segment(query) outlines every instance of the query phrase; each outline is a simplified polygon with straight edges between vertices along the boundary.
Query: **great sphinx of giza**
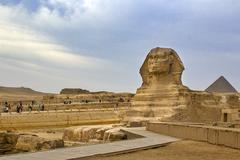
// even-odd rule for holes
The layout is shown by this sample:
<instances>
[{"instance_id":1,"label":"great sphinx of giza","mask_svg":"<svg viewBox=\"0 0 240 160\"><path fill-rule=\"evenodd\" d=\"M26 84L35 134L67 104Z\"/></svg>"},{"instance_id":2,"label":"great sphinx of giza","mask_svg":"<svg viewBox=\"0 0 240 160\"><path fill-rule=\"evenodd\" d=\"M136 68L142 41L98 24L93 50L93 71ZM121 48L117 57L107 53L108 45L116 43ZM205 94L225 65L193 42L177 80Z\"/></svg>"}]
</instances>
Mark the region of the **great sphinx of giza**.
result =
<instances>
[{"instance_id":1,"label":"great sphinx of giza","mask_svg":"<svg viewBox=\"0 0 240 160\"><path fill-rule=\"evenodd\" d=\"M136 118L139 117L152 117L163 118L170 117L174 114L176 109L180 107L181 108L186 106L186 100L185 94L189 89L182 84L181 77L184 70L184 66L180 58L176 52L172 49L168 48L160 48L158 47L151 50L148 54L140 70L140 74L142 78L142 85L137 91L132 103L132 110L127 113L127 116Z\"/></svg>"},{"instance_id":2,"label":"great sphinx of giza","mask_svg":"<svg viewBox=\"0 0 240 160\"><path fill-rule=\"evenodd\" d=\"M222 112L221 114L222 109L227 108L239 108L240 110L239 94L226 94L210 93L202 91L192 91L182 84L182 74L184 70L184 66L179 56L173 49L169 48L161 48L157 47L150 50L140 70L140 74L142 78L142 84L140 88L138 88L136 93L132 101L132 105L130 110L126 112L125 121L132 120L141 119L145 120L154 119L160 120L181 121L193 121L197 122L210 121L220 121Z\"/></svg>"},{"instance_id":3,"label":"great sphinx of giza","mask_svg":"<svg viewBox=\"0 0 240 160\"><path fill-rule=\"evenodd\" d=\"M157 47L157 48L152 49L147 56L140 70L141 77L143 82L141 88L138 89L138 92L145 90L155 90L158 92L157 90L162 89L168 87L176 87L176 86L187 89L182 84L181 78L183 70L184 70L184 66L180 58L174 50L169 48L161 48Z\"/></svg>"}]
</instances>

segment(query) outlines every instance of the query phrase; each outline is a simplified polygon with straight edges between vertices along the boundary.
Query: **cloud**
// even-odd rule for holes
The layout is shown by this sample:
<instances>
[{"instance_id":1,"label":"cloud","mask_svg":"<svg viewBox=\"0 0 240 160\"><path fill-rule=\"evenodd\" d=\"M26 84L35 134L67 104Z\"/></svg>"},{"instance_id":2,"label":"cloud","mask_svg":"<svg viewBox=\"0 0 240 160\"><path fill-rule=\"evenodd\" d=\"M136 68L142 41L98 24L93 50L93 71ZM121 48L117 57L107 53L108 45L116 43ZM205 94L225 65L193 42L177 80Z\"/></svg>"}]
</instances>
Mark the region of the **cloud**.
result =
<instances>
[{"instance_id":1,"label":"cloud","mask_svg":"<svg viewBox=\"0 0 240 160\"><path fill-rule=\"evenodd\" d=\"M103 65L108 63L101 59L87 56L83 56L80 54L73 53L69 48L60 45L54 42L51 38L47 36L37 32L28 27L15 24L6 21L0 23L0 44L1 48L0 53L0 57L5 58L12 59L16 59L33 63L40 65L45 64L57 68L68 68L97 69Z\"/></svg>"},{"instance_id":2,"label":"cloud","mask_svg":"<svg viewBox=\"0 0 240 160\"><path fill-rule=\"evenodd\" d=\"M82 52L73 50L67 46L63 45L45 32L43 32L25 22L26 21L33 18L28 15L28 11L20 6L14 6L12 7L0 5L0 60L1 66L0 71L2 75L1 85L12 85L10 86L18 85L22 86L23 85L35 88L39 90L43 90L53 92L57 91L65 86L69 86L76 87L80 82L82 87L87 86L91 89L91 85L87 85L88 78L97 79L90 74L95 75L95 72L112 72L112 64L107 60L94 56L90 56ZM57 81L61 81L62 82L54 83ZM84 78L80 76L84 74ZM19 19L15 18L19 16Z\"/></svg>"},{"instance_id":3,"label":"cloud","mask_svg":"<svg viewBox=\"0 0 240 160\"><path fill-rule=\"evenodd\" d=\"M240 25L239 20L240 8L240 2L233 0L224 0L220 3L216 0L181 0L147 0L72 0L38 0L34 1L24 0L4 0L0 2L0 41L5 46L1 46L0 57L6 60L19 63L24 67L24 63L32 64L38 72L44 70L44 72L51 73L57 72L59 77L66 77L74 75L75 80L70 81L65 79L63 84L76 85L81 85L96 89L101 89L124 91L134 91L140 85L141 81L138 71L149 49L157 46L164 47L172 47L179 53L186 67L183 79L192 89L203 89L212 80L216 78L218 74L229 75L225 77L235 81L235 85L239 88L237 81L240 78L235 68L239 59ZM59 88L62 86L55 86L52 88ZM78 72L82 76L74 74ZM198 78L202 83L199 83Z\"/></svg>"}]
</instances>

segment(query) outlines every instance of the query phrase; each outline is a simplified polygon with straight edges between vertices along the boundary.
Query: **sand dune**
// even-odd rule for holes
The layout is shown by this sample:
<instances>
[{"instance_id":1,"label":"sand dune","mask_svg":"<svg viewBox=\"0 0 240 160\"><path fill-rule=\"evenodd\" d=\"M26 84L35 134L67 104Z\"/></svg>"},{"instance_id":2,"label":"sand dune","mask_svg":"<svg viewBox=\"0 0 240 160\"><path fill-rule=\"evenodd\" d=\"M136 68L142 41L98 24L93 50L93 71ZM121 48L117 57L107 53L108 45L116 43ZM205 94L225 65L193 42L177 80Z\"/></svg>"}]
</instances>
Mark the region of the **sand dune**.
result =
<instances>
[{"instance_id":1,"label":"sand dune","mask_svg":"<svg viewBox=\"0 0 240 160\"><path fill-rule=\"evenodd\" d=\"M48 93L45 93L33 90L31 88L19 87L6 87L0 86L0 101L8 101L25 100L38 99L42 99L43 96L47 94Z\"/></svg>"}]
</instances>

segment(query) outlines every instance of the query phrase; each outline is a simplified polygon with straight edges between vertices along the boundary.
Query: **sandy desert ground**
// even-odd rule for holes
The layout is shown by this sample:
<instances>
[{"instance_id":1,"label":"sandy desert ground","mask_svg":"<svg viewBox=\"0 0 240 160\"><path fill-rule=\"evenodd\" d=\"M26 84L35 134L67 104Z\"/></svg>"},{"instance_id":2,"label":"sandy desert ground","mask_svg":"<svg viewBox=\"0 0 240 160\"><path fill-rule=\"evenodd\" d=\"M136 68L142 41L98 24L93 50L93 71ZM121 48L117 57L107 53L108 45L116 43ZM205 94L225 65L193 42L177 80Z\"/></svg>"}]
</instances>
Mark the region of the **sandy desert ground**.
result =
<instances>
[{"instance_id":1,"label":"sandy desert ground","mask_svg":"<svg viewBox=\"0 0 240 160\"><path fill-rule=\"evenodd\" d=\"M101 157L94 157L82 159L85 160L138 160L190 160L239 160L240 158L240 151L235 149L227 148L228 147L218 146L214 145L203 142L200 142L185 140L177 142L173 143L172 143L167 146L154 149L147 150L141 151L125 154L111 156Z\"/></svg>"}]
</instances>

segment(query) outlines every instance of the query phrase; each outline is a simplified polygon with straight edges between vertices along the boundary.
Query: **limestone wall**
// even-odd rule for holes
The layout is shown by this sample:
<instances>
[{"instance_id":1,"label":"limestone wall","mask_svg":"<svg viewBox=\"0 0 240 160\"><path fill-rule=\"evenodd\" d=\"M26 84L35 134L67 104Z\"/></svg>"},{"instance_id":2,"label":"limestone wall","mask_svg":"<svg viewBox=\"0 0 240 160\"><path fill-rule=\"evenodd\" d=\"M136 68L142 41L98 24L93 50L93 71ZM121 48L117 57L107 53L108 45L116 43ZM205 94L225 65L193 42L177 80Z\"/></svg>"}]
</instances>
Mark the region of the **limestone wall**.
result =
<instances>
[{"instance_id":1,"label":"limestone wall","mask_svg":"<svg viewBox=\"0 0 240 160\"><path fill-rule=\"evenodd\" d=\"M157 133L171 136L185 139L189 139L194 140L207 142L213 144L219 145L223 145L228 147L240 149L240 130L238 129L230 128L226 128L207 126L193 124L189 124L185 123L186 124L174 123L156 122L152 122L147 124L147 130L152 131Z\"/></svg>"},{"instance_id":2,"label":"limestone wall","mask_svg":"<svg viewBox=\"0 0 240 160\"><path fill-rule=\"evenodd\" d=\"M222 112L221 121L224 122L240 122L240 108L235 109L233 108L226 108L228 109L223 109Z\"/></svg>"},{"instance_id":3,"label":"limestone wall","mask_svg":"<svg viewBox=\"0 0 240 160\"><path fill-rule=\"evenodd\" d=\"M79 103L67 105L61 104L54 104L46 105L46 109L49 110L54 110L55 108L59 110L70 109L95 109L104 108L102 109L107 108L115 108L117 104L118 109L119 108L126 108L130 106L131 104L127 102L125 103L80 103L79 105Z\"/></svg>"},{"instance_id":4,"label":"limestone wall","mask_svg":"<svg viewBox=\"0 0 240 160\"><path fill-rule=\"evenodd\" d=\"M117 123L120 121L117 115L114 111L88 111L84 112L55 112L42 112L36 113L8 114L3 115L5 114L0 115L0 130L11 130L30 129L36 128L53 127L61 127L78 125L95 124L102 124Z\"/></svg>"},{"instance_id":5,"label":"limestone wall","mask_svg":"<svg viewBox=\"0 0 240 160\"><path fill-rule=\"evenodd\" d=\"M98 101L105 102L119 102L119 100L123 100L125 102L131 101L131 100L134 95L135 94L127 93L115 93L107 92L105 93L98 93L80 94L76 94L78 95L72 94L67 94L61 95L63 94L57 95L48 95L43 97L43 103L47 104L58 103L64 103L64 101L71 101L72 103L76 102L77 103L89 101L87 102L100 102Z\"/></svg>"},{"instance_id":6,"label":"limestone wall","mask_svg":"<svg viewBox=\"0 0 240 160\"><path fill-rule=\"evenodd\" d=\"M226 108L239 108L240 104L239 98L239 94L219 93L212 93L204 92L190 91L188 97L186 98L189 98L187 106L188 115L189 119L185 119L188 121L195 122L214 122L221 121L222 114L222 110Z\"/></svg>"}]
</instances>

